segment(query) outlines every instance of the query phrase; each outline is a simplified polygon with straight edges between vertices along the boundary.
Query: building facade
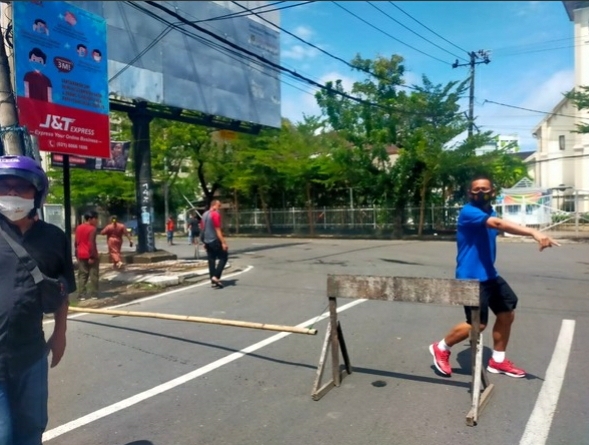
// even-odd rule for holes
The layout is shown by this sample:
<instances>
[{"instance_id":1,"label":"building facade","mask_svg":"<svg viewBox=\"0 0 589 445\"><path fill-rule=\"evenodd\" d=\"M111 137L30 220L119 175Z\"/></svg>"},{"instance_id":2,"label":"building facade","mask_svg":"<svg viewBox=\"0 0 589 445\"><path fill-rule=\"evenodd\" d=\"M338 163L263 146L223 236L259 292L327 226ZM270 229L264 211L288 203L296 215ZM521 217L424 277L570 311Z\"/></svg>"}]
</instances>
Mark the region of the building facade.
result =
<instances>
[{"instance_id":1,"label":"building facade","mask_svg":"<svg viewBox=\"0 0 589 445\"><path fill-rule=\"evenodd\" d=\"M545 118L534 128L533 135L537 139L538 150L526 160L537 185L545 189L552 189L573 197L576 207L575 211L589 212L589 134L575 133L577 123L584 122L589 122L589 110L580 111L568 99L563 98ZM569 19L573 24L575 42L589 42L589 1L562 1ZM574 83L574 88L578 90L582 86L589 86L589 45L577 44L574 48Z\"/></svg>"}]
</instances>

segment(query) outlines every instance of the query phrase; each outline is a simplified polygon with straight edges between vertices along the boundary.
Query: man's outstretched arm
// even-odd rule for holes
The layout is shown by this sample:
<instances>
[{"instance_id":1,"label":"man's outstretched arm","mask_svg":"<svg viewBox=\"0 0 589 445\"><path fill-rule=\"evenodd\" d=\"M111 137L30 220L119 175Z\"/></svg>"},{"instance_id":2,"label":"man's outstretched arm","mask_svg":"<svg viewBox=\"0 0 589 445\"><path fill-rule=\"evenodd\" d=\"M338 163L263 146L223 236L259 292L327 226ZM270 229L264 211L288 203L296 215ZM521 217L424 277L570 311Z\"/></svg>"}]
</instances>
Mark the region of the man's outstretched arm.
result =
<instances>
[{"instance_id":1,"label":"man's outstretched arm","mask_svg":"<svg viewBox=\"0 0 589 445\"><path fill-rule=\"evenodd\" d=\"M496 217L489 217L486 222L487 227L511 234L516 235L533 237L538 243L541 251L545 248L555 246L560 246L560 244L554 240L538 230L523 226L513 222Z\"/></svg>"}]
</instances>

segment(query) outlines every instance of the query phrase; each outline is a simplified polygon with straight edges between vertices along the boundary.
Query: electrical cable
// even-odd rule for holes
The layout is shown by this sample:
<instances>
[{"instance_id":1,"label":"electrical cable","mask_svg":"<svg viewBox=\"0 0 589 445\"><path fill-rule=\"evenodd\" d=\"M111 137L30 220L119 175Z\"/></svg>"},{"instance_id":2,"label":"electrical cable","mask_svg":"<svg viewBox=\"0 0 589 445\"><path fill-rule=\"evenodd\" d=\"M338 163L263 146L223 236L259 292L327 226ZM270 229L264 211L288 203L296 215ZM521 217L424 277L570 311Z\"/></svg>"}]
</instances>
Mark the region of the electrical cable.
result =
<instances>
[{"instance_id":1,"label":"electrical cable","mask_svg":"<svg viewBox=\"0 0 589 445\"><path fill-rule=\"evenodd\" d=\"M583 46L587 44L588 43L580 43L582 44L563 46L551 48L548 48L533 50L524 51L512 53L505 54L501 54L498 56L495 53L495 57L506 57L517 55L521 55L534 53L545 52L555 50L573 48Z\"/></svg>"},{"instance_id":2,"label":"electrical cable","mask_svg":"<svg viewBox=\"0 0 589 445\"><path fill-rule=\"evenodd\" d=\"M464 57L459 56L447 50L439 45L435 43L413 30L402 23L380 8L372 3L374 2L369 1L368 4L379 11L384 15L393 21L417 36L431 44L451 55L454 57L467 61Z\"/></svg>"},{"instance_id":3,"label":"electrical cable","mask_svg":"<svg viewBox=\"0 0 589 445\"><path fill-rule=\"evenodd\" d=\"M346 8L334 1L330 2L335 5L369 26L374 29L380 32L394 40L424 55L447 65L451 65L450 63L443 60L416 48L402 41L378 27L369 22Z\"/></svg>"},{"instance_id":4,"label":"electrical cable","mask_svg":"<svg viewBox=\"0 0 589 445\"><path fill-rule=\"evenodd\" d=\"M455 44L449 40L445 38L427 26L402 9L392 1L387 2L406 15L413 20L435 35L453 46L462 51L468 54L470 52L461 47Z\"/></svg>"},{"instance_id":5,"label":"electrical cable","mask_svg":"<svg viewBox=\"0 0 589 445\"><path fill-rule=\"evenodd\" d=\"M168 34L171 29L171 25L168 25L168 27L140 52L120 70L109 79L109 83L118 77L128 69ZM202 23L238 17L245 17L253 14L250 13L246 14L238 13L233 13L207 19L198 20L192 23ZM262 11L259 13L266 13L302 5L313 2L311 1L304 2L280 8L278 8ZM269 7L275 5L285 3L285 1L278 1L276 2L252 8L251 11ZM177 8L176 9L178 10L186 14L187 13ZM189 14L189 16L197 18Z\"/></svg>"},{"instance_id":6,"label":"electrical cable","mask_svg":"<svg viewBox=\"0 0 589 445\"><path fill-rule=\"evenodd\" d=\"M558 113L535 110L527 108L511 105L493 101L485 99L482 104L490 103L510 108L518 109L522 110L536 113L549 115L554 116L558 116L574 118L576 119L580 117L576 116L575 116Z\"/></svg>"},{"instance_id":7,"label":"electrical cable","mask_svg":"<svg viewBox=\"0 0 589 445\"><path fill-rule=\"evenodd\" d=\"M262 62L279 71L290 74L293 77L306 82L311 85L361 104L396 112L403 113L403 111L372 102L326 86L318 82L299 74L295 71L286 68L274 62L234 43L196 24L192 23L183 17L166 7L152 1L146 1L147 4L162 11L205 34L223 43L228 46L237 50ZM410 114L420 114L418 113L410 112Z\"/></svg>"},{"instance_id":8,"label":"electrical cable","mask_svg":"<svg viewBox=\"0 0 589 445\"><path fill-rule=\"evenodd\" d=\"M221 45L215 44L182 28L175 24L167 22L166 20L139 6L132 4L132 6L153 18L170 27L170 30L174 29L188 37L198 40L199 42L216 50L226 52L228 57L240 63L245 64L244 60L246 61L253 62L263 68L267 68L266 66L255 60L243 56L237 52L231 51ZM288 82L283 79L279 79L279 81L309 95L314 96L314 92L310 92ZM261 69L253 66L249 63L249 67L263 74L277 79ZM279 73L279 71L271 69L272 72Z\"/></svg>"},{"instance_id":9,"label":"electrical cable","mask_svg":"<svg viewBox=\"0 0 589 445\"><path fill-rule=\"evenodd\" d=\"M262 20L268 23L282 32L313 48L330 57L338 61L343 63L352 69L361 71L366 73L380 80L389 80L367 69L364 69L360 67L356 67L344 59L329 52L291 32L275 24L254 12L253 14L257 16ZM253 11L235 1L231 2L235 4L248 11ZM399 87L407 88L417 90L419 89L409 85L399 85Z\"/></svg>"}]
</instances>

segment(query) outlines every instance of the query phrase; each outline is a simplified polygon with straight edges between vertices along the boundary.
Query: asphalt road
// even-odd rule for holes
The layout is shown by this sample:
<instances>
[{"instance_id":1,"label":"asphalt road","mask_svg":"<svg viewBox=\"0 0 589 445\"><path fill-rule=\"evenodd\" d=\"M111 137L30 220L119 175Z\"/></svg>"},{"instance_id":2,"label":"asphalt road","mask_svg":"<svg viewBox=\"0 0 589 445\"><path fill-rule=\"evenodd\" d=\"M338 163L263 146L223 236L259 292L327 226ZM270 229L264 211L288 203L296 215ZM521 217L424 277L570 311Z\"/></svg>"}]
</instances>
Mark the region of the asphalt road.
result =
<instances>
[{"instance_id":1,"label":"asphalt road","mask_svg":"<svg viewBox=\"0 0 589 445\"><path fill-rule=\"evenodd\" d=\"M427 346L442 338L451 325L463 319L462 308L437 305L339 299L340 319L354 371L318 402L310 397L326 327L326 275L332 273L438 277L453 277L455 246L450 242L276 239L230 239L232 270L226 277L227 287L217 291L204 284L126 305L128 310L181 314L288 325L310 324L319 330L318 336L290 335L258 330L179 322L92 315L73 316L68 325L68 348L62 363L50 372L50 421L45 444L171 445L382 444L524 445L589 444L589 370L587 366L589 325L589 244L569 244L540 253L532 243L500 243L498 267L519 295L520 301L507 356L529 372L525 380L490 374L496 388L476 427L466 427L464 418L470 406L470 363L467 345L454 346L452 360L454 375L449 379L436 375ZM168 249L189 258L194 250L184 241ZM485 360L490 356L489 333L485 333Z\"/></svg>"}]
</instances>

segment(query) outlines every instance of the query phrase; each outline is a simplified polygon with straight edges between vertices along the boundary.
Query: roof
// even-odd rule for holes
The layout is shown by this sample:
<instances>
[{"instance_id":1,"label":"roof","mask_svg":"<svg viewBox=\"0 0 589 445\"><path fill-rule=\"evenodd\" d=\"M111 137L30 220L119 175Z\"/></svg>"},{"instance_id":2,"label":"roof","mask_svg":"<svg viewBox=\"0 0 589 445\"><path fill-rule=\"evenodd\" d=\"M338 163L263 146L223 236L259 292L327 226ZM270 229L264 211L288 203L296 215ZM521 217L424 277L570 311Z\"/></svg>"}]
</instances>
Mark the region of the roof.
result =
<instances>
[{"instance_id":1,"label":"roof","mask_svg":"<svg viewBox=\"0 0 589 445\"><path fill-rule=\"evenodd\" d=\"M520 152L512 153L512 156L519 158L523 160L524 160L536 152L534 151L527 151L523 152Z\"/></svg>"},{"instance_id":2,"label":"roof","mask_svg":"<svg viewBox=\"0 0 589 445\"><path fill-rule=\"evenodd\" d=\"M533 134L537 132L541 128L543 124L560 111L564 106L568 104L569 99L565 96L558 103L552 110L551 112L546 114L544 118L534 127L532 132Z\"/></svg>"},{"instance_id":3,"label":"roof","mask_svg":"<svg viewBox=\"0 0 589 445\"><path fill-rule=\"evenodd\" d=\"M580 9L584 8L589 7L589 2L585 1L562 1L563 4L570 20L572 21L574 20L574 16L573 11L576 9Z\"/></svg>"}]
</instances>

